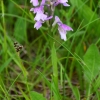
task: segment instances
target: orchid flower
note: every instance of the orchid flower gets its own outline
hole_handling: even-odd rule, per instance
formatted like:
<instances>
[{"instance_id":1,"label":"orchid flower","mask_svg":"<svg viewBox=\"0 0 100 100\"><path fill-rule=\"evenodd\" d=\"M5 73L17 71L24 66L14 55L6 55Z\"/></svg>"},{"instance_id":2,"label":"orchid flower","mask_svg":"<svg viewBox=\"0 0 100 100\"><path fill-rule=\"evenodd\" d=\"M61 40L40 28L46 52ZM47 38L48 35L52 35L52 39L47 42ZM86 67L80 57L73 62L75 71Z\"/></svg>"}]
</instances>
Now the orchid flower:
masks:
<instances>
[{"instance_id":1,"label":"orchid flower","mask_svg":"<svg viewBox=\"0 0 100 100\"><path fill-rule=\"evenodd\" d=\"M74 30L70 27L62 23L62 22L57 15L56 17L55 15L55 20L52 26L55 26L53 25L58 24L58 30L61 37L61 40L62 38L65 42L67 40L66 37L67 31L72 31Z\"/></svg>"}]
</instances>

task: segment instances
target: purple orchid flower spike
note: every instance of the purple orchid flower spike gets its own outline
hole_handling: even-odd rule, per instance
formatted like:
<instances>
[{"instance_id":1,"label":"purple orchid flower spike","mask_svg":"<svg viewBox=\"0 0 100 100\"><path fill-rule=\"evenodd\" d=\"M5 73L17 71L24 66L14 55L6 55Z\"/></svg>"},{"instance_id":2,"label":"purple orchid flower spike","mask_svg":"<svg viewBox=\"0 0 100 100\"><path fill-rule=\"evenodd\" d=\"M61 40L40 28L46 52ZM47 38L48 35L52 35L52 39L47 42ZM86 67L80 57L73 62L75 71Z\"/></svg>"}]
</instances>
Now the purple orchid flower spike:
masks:
<instances>
[{"instance_id":1,"label":"purple orchid flower spike","mask_svg":"<svg viewBox=\"0 0 100 100\"><path fill-rule=\"evenodd\" d=\"M61 39L65 40L64 41L68 40L66 38L67 31L72 31L74 30L70 27L62 23L58 16L55 16L55 20L52 26L55 26L53 25L58 24L58 30L61 37Z\"/></svg>"},{"instance_id":2,"label":"purple orchid flower spike","mask_svg":"<svg viewBox=\"0 0 100 100\"><path fill-rule=\"evenodd\" d=\"M33 4L33 6L38 6L39 4L38 0L32 0L29 2Z\"/></svg>"},{"instance_id":3,"label":"purple orchid flower spike","mask_svg":"<svg viewBox=\"0 0 100 100\"><path fill-rule=\"evenodd\" d=\"M34 7L35 5L35 8L32 8L29 10L34 12L32 13L36 14L35 18L34 19L36 22L34 26L35 29L36 27L37 31L42 25L42 24L48 20L49 20L53 17L55 8L58 4L63 4L63 6L69 6L69 4L67 4L68 0L41 0L41 3L39 3L39 0L33 0L29 1L33 4ZM67 31L72 31L74 30L70 27L62 23L62 21L58 18L60 17L55 16L55 20L53 24L51 25L54 26L56 24L58 24L58 30L61 37L61 40L62 38L65 42L66 38ZM50 11L49 16L47 12L46 13L44 7L47 7L47 10Z\"/></svg>"}]
</instances>

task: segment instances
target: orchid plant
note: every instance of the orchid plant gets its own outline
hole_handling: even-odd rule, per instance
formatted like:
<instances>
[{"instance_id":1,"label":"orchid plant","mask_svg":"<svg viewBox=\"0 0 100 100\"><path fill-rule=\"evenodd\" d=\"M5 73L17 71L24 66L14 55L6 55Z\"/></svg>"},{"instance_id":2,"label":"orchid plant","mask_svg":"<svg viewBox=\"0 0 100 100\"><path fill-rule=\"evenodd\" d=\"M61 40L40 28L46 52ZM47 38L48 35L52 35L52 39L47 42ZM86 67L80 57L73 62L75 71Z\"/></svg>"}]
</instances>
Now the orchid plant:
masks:
<instances>
[{"instance_id":1,"label":"orchid plant","mask_svg":"<svg viewBox=\"0 0 100 100\"><path fill-rule=\"evenodd\" d=\"M51 34L52 31L50 30L52 30L51 27L54 27L56 25L58 26L58 30L61 37L61 40L62 38L65 42L67 39L66 37L67 31L73 31L73 29L69 26L65 24L63 24L63 23L58 16L54 15L55 7L60 4L62 4L62 5L67 7L71 5L67 4L68 0L43 0L40 2L37 0L31 0L30 2L32 3L34 7L29 10L32 11L35 15L34 19L36 23L34 24L34 28L38 29L37 30L43 26L41 25L47 21L51 23L49 23L50 28L48 28L49 31L47 31ZM54 84L56 88L56 91L59 91L58 80L59 82L58 77L59 72L58 74L57 58L56 50L55 45L55 41L54 43L53 39L49 38L49 40L48 40L50 45L51 57L52 69L53 73L52 78ZM57 95L54 93L54 97L57 98L54 100L62 100L58 98L61 98L59 93L60 92L56 92L59 94L59 96L55 96ZM53 20L54 18L54 22ZM64 80L63 82L65 82Z\"/></svg>"},{"instance_id":2,"label":"orchid plant","mask_svg":"<svg viewBox=\"0 0 100 100\"><path fill-rule=\"evenodd\" d=\"M53 24L52 22L52 27L54 27L57 23L58 27L58 30L61 37L61 40L62 38L65 42L67 39L66 37L67 31L73 31L73 29L71 27L64 24L62 22L59 18L58 16L54 16L54 15L55 7L60 4L62 4L62 5L67 7L71 5L67 4L68 0L43 0L40 2L37 0L31 0L30 2L33 4L34 8L32 8L29 10L34 12L32 13L36 14L35 18L34 19L36 22L34 26L35 29L36 27L37 31L42 25L44 23L49 20L50 20L54 17L55 17L55 20ZM48 12L45 12L45 9L43 8L47 7ZM48 13L49 11L49 15Z\"/></svg>"}]
</instances>

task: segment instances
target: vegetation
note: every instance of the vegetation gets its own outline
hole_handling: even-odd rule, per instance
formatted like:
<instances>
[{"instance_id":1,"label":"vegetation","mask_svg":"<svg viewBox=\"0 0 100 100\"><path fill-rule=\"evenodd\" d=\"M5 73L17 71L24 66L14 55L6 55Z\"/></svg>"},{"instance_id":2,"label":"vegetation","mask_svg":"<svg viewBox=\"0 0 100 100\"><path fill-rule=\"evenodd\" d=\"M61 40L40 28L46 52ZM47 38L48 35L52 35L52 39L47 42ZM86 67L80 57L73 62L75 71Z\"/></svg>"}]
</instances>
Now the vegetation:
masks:
<instances>
[{"instance_id":1,"label":"vegetation","mask_svg":"<svg viewBox=\"0 0 100 100\"><path fill-rule=\"evenodd\" d=\"M64 7L60 5L55 9L55 14L60 17L63 23L72 27L73 31L68 32L66 36L67 36L67 41L61 40L57 27L51 28L47 26L47 23L44 23L42 27L38 31L34 27L34 14L29 10L33 7L29 0L0 0L0 100L100 100L100 42L100 0L69 0L68 3L71 7Z\"/></svg>"}]
</instances>

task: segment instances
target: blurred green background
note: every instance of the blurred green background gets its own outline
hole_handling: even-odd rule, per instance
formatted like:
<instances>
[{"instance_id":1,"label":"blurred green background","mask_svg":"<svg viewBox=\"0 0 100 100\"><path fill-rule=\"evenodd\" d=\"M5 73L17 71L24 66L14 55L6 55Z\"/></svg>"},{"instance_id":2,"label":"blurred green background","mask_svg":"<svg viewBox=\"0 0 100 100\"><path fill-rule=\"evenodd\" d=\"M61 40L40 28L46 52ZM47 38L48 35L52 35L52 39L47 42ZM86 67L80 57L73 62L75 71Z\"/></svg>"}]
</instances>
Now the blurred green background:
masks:
<instances>
[{"instance_id":1,"label":"blurred green background","mask_svg":"<svg viewBox=\"0 0 100 100\"><path fill-rule=\"evenodd\" d=\"M68 32L67 37L67 41L61 40L58 32L57 27L52 30L53 36L47 31L50 30L45 22L43 25L44 26L37 31L34 27L34 14L29 10L33 7L29 0L0 0L0 100L39 100L33 97L37 95L42 98L40 94L36 94L31 91L36 91L36 93L41 93L48 100L89 100L86 94L90 93L90 100L99 100L100 93L97 93L98 96L93 97L94 91L91 93L86 91L86 82L84 82L84 73L82 68L84 65L83 61L85 53L91 44L95 44L99 51L100 47L100 0L69 0L68 3L71 7L64 7L60 5L55 9L55 15L59 16L63 23L72 27L74 32ZM59 82L58 87L53 86L53 77L54 73L57 73L57 78ZM17 46L24 46L19 52L16 52L16 47L14 47L14 42L18 42ZM54 48L50 48L50 41L54 41ZM58 66L57 72L53 72L57 69L53 69L53 64ZM68 77L67 79L65 78L64 73L66 73ZM92 52L95 53L95 47L94 47ZM75 90L71 85L77 87ZM58 95L59 99L55 96ZM59 92L54 91L60 91ZM98 56L97 59L98 61ZM64 67L64 72L63 70ZM38 99L41 100L43 99Z\"/></svg>"}]
</instances>

